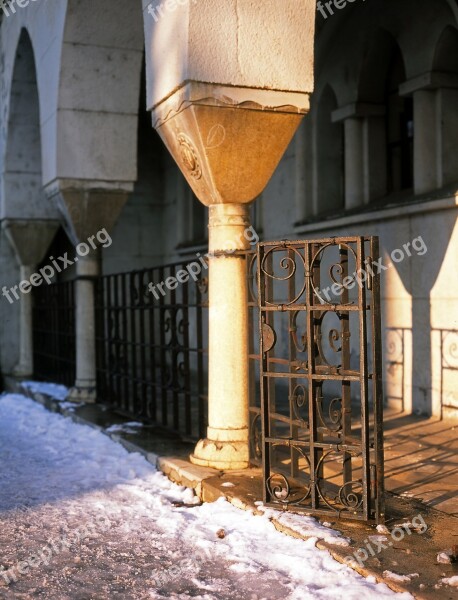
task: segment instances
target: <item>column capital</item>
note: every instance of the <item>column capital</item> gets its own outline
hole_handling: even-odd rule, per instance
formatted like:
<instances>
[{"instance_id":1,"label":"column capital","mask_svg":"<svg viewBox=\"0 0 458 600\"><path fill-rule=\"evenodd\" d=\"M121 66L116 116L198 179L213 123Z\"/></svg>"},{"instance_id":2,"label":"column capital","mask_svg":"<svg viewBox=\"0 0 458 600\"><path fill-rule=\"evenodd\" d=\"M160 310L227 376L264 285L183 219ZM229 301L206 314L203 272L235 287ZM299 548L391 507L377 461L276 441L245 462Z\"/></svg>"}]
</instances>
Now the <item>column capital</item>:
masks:
<instances>
[{"instance_id":1,"label":"column capital","mask_svg":"<svg viewBox=\"0 0 458 600\"><path fill-rule=\"evenodd\" d=\"M60 225L59 221L53 220L29 219L6 219L2 221L1 226L16 254L17 259L20 266L25 266L34 267L42 261Z\"/></svg>"},{"instance_id":2,"label":"column capital","mask_svg":"<svg viewBox=\"0 0 458 600\"><path fill-rule=\"evenodd\" d=\"M63 224L71 241L76 245L87 240L91 236L104 228L107 232L111 232L133 188L133 184L124 182L114 183L81 180L59 179L46 186L45 191L47 195L57 206L63 218Z\"/></svg>"},{"instance_id":3,"label":"column capital","mask_svg":"<svg viewBox=\"0 0 458 600\"><path fill-rule=\"evenodd\" d=\"M309 97L314 88L313 65L316 9L314 0L282 0L282 18L278 17L277 2L253 2L249 0L207 0L203 2L182 2L158 18L153 6L145 14L147 105L153 114L153 124L196 195L204 205L252 202L262 193L294 135L303 117L309 110ZM263 22L263 35L258 35L258 22ZM175 41L170 52L170 38Z\"/></svg>"},{"instance_id":4,"label":"column capital","mask_svg":"<svg viewBox=\"0 0 458 600\"><path fill-rule=\"evenodd\" d=\"M458 74L434 71L430 71L413 78L400 85L399 92L401 96L408 96L417 91L424 90L436 90L442 88L458 89Z\"/></svg>"},{"instance_id":5,"label":"column capital","mask_svg":"<svg viewBox=\"0 0 458 600\"><path fill-rule=\"evenodd\" d=\"M356 102L355 103L351 103L339 108L332 112L331 118L333 123L341 122L351 118L356 119L368 117L380 117L384 116L386 112L386 108L384 104Z\"/></svg>"}]
</instances>

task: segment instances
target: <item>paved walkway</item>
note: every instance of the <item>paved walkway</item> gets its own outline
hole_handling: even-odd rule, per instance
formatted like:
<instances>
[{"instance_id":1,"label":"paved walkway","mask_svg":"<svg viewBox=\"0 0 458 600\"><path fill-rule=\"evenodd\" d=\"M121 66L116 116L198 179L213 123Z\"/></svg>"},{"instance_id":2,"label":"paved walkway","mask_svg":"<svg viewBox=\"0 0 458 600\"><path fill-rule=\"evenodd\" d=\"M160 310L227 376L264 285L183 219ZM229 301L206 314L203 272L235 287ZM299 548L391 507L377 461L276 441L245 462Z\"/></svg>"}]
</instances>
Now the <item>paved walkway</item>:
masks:
<instances>
[{"instance_id":1,"label":"paved walkway","mask_svg":"<svg viewBox=\"0 0 458 600\"><path fill-rule=\"evenodd\" d=\"M398 414L387 411L385 422L385 466L388 490L408 498L412 498L438 510L458 517L458 422L442 421L432 418L421 418L417 416ZM458 544L458 529L456 532Z\"/></svg>"},{"instance_id":2,"label":"paved walkway","mask_svg":"<svg viewBox=\"0 0 458 600\"><path fill-rule=\"evenodd\" d=\"M295 600L344 598L358 600L397 596L385 586L363 578L316 547L313 539L307 541L291 539L276 531L268 519L235 508L225 501L191 507L181 505L195 503L191 491L174 485L138 454L131 454L98 431L50 413L25 397L9 395L0 398L0 563L5 569L0 575L0 598L10 599L83 600L169 598L190 599L288 599ZM397 598L410 598L409 594L398 594Z\"/></svg>"}]
</instances>

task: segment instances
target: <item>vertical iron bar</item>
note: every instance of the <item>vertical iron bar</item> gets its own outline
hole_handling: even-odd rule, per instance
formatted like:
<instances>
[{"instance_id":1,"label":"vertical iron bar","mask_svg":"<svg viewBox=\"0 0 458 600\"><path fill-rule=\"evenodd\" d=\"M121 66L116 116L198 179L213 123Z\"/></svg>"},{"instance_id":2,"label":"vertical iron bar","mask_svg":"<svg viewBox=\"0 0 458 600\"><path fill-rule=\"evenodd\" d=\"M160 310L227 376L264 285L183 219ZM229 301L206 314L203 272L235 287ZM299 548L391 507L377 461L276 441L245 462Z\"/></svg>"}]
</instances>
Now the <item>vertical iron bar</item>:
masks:
<instances>
[{"instance_id":1,"label":"vertical iron bar","mask_svg":"<svg viewBox=\"0 0 458 600\"><path fill-rule=\"evenodd\" d=\"M258 267L258 296L259 318L259 337L260 359L260 390L262 423L262 444L263 487L263 502L270 502L271 498L268 488L268 483L271 472L271 461L269 444L265 439L270 436L270 417L267 403L269 394L268 390L269 382L265 376L267 359L264 350L263 332L265 297L265 279L262 268L264 257L264 246L258 245L257 253Z\"/></svg>"},{"instance_id":2,"label":"vertical iron bar","mask_svg":"<svg viewBox=\"0 0 458 600\"><path fill-rule=\"evenodd\" d=\"M189 280L182 284L183 339L183 370L182 375L184 383L184 387L181 392L184 396L184 430L187 435L192 435L192 406L191 389L190 356L189 322L189 321ZM181 265L181 269L184 269L186 265Z\"/></svg>"},{"instance_id":3,"label":"vertical iron bar","mask_svg":"<svg viewBox=\"0 0 458 600\"><path fill-rule=\"evenodd\" d=\"M196 301L196 327L197 349L197 387L198 409L198 432L200 437L204 437L205 433L204 404L204 399L203 395L204 387L204 373L203 340L203 318L202 314L203 310L202 301L202 294L198 284L194 283L195 287Z\"/></svg>"},{"instance_id":4,"label":"vertical iron bar","mask_svg":"<svg viewBox=\"0 0 458 600\"><path fill-rule=\"evenodd\" d=\"M180 336L180 313L183 314L181 309L177 305L177 301L176 288L172 288L170 297L171 335L171 384L172 400L173 430L179 431L180 420L179 409L179 377L178 373L179 365L179 359L181 351ZM169 277L174 277L175 268L169 266Z\"/></svg>"},{"instance_id":5,"label":"vertical iron bar","mask_svg":"<svg viewBox=\"0 0 458 600\"><path fill-rule=\"evenodd\" d=\"M342 381L342 430L343 443L347 444L347 438L351 436L352 422L351 389L351 383L348 381ZM350 331L349 312L345 311L340 315L341 325L342 363L342 371L345 375L350 369ZM343 452L343 483L345 484L352 481L352 462L351 453ZM341 245L339 251L340 255L341 273L342 283L348 275L349 271L349 266L348 261L349 255L347 246ZM344 285L341 300L342 304L348 304L349 300L349 289Z\"/></svg>"},{"instance_id":6,"label":"vertical iron bar","mask_svg":"<svg viewBox=\"0 0 458 600\"><path fill-rule=\"evenodd\" d=\"M141 393L141 415L145 417L147 416L147 404L148 392L146 378L146 345L145 334L146 330L145 321L145 314L146 310L145 295L148 289L144 287L144 273L139 273L139 314L140 320L139 324L140 342L140 363Z\"/></svg>"},{"instance_id":7,"label":"vertical iron bar","mask_svg":"<svg viewBox=\"0 0 458 600\"><path fill-rule=\"evenodd\" d=\"M160 363L161 395L161 419L162 425L167 426L168 424L168 412L167 401L168 397L167 390L167 375L168 371L167 362L167 356L165 344L166 310L164 297L161 293L159 302L160 306L160 322L159 326L160 338ZM164 268L159 268L159 281L165 281L165 277Z\"/></svg>"},{"instance_id":8,"label":"vertical iron bar","mask_svg":"<svg viewBox=\"0 0 458 600\"><path fill-rule=\"evenodd\" d=\"M122 273L119 277L121 288L121 302L122 310L121 308L122 320L122 347L123 361L122 370L123 374L122 376L123 386L122 407L124 411L129 412L130 399L129 378L128 351L128 347L129 343L128 338L128 324L126 284L126 275Z\"/></svg>"},{"instance_id":9,"label":"vertical iron bar","mask_svg":"<svg viewBox=\"0 0 458 600\"><path fill-rule=\"evenodd\" d=\"M288 318L288 341L289 373L294 373L294 368L292 364L297 358L296 346L293 340L293 336L295 333L297 338L297 328L298 318L295 318L296 313L289 311L287 316ZM296 419L293 405L294 401L293 394L297 381L289 376L288 381L289 418L289 435L292 440L298 440L299 428L292 422ZM299 474L299 455L295 450L294 445L290 445L290 469L291 477L297 478ZM296 290L295 273L289 273L290 277L288 281L288 304L296 297ZM289 270L293 270L292 264L295 259L295 254L293 250L288 249L288 262ZM293 331L295 321L296 325L296 332Z\"/></svg>"},{"instance_id":10,"label":"vertical iron bar","mask_svg":"<svg viewBox=\"0 0 458 600\"><path fill-rule=\"evenodd\" d=\"M114 375L116 382L116 395L115 400L116 404L120 409L122 406L122 353L121 330L121 318L120 297L118 281L118 276L116 275L111 276L114 294L114 305L113 312L115 319L115 343L114 343L116 358L115 363L116 367L116 371Z\"/></svg>"},{"instance_id":11,"label":"vertical iron bar","mask_svg":"<svg viewBox=\"0 0 458 600\"><path fill-rule=\"evenodd\" d=\"M149 371L150 377L150 382L151 404L148 411L148 416L152 418L154 421L158 421L157 406L157 391L158 385L157 381L158 373L156 363L156 350L157 346L156 339L156 318L157 310L156 306L157 300L152 292L149 296L148 312L149 316L149 355L150 367ZM155 283L155 269L151 269L149 273L149 281Z\"/></svg>"},{"instance_id":12,"label":"vertical iron bar","mask_svg":"<svg viewBox=\"0 0 458 600\"><path fill-rule=\"evenodd\" d=\"M307 373L308 389L309 411L309 418L310 452L309 458L310 462L310 480L312 508L317 510L319 506L319 495L317 487L319 475L317 472L317 452L315 446L317 435L316 410L315 403L315 388L313 379L313 375L315 371L315 357L314 316L311 310L313 303L313 289L311 284L312 272L312 263L315 247L311 242L305 242L306 285L306 309L307 331L307 364L308 368Z\"/></svg>"},{"instance_id":13,"label":"vertical iron bar","mask_svg":"<svg viewBox=\"0 0 458 600\"><path fill-rule=\"evenodd\" d=\"M130 308L129 312L130 316L130 332L131 336L130 343L130 354L131 358L129 368L129 378L131 382L131 400L132 412L135 414L139 414L138 397L137 351L136 318L137 313L135 304L136 304L135 292L136 290L136 274L134 271L129 278L129 296Z\"/></svg>"},{"instance_id":14,"label":"vertical iron bar","mask_svg":"<svg viewBox=\"0 0 458 600\"><path fill-rule=\"evenodd\" d=\"M367 309L366 302L366 286L365 282L360 282L358 292L359 314L360 350L360 381L361 403L361 423L362 445L362 476L363 498L363 512L365 520L370 519L368 491L370 479L369 430L368 399L368 391L367 387L368 377L367 354L367 330L366 313ZM357 242L357 273L365 267L365 255L364 238L360 237Z\"/></svg>"},{"instance_id":15,"label":"vertical iron bar","mask_svg":"<svg viewBox=\"0 0 458 600\"><path fill-rule=\"evenodd\" d=\"M384 463L383 405L382 370L381 314L380 297L380 272L372 273L372 301L371 305L372 327L372 348L373 352L372 361L372 369L374 413L374 439L376 475L375 490L375 517L378 523L385 521ZM378 261L380 252L379 247L379 237L371 237L371 253L372 261Z\"/></svg>"}]
</instances>

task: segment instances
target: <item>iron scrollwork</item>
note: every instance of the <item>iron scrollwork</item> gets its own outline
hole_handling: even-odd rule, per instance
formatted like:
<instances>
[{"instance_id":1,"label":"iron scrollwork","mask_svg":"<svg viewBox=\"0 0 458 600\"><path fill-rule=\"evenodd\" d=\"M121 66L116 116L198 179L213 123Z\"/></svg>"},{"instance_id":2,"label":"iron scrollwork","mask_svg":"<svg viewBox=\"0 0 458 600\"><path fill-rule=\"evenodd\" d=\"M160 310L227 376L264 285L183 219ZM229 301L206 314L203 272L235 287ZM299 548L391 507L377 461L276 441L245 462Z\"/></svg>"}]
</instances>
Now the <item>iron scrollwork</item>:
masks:
<instances>
[{"instance_id":1,"label":"iron scrollwork","mask_svg":"<svg viewBox=\"0 0 458 600\"><path fill-rule=\"evenodd\" d=\"M265 502L270 506L316 514L325 514L352 519L384 521L383 483L378 474L383 471L382 420L382 398L379 371L381 365L380 322L380 284L378 274L366 282L356 276L366 264L379 256L378 238L349 237L293 242L265 242L258 245L260 322L269 325L269 336L263 327L264 351L261 356L261 411L264 428L262 440ZM275 339L289 341L289 358L285 358L280 347L276 353L266 351L272 346L274 329ZM373 404L369 406L369 389Z\"/></svg>"}]
</instances>

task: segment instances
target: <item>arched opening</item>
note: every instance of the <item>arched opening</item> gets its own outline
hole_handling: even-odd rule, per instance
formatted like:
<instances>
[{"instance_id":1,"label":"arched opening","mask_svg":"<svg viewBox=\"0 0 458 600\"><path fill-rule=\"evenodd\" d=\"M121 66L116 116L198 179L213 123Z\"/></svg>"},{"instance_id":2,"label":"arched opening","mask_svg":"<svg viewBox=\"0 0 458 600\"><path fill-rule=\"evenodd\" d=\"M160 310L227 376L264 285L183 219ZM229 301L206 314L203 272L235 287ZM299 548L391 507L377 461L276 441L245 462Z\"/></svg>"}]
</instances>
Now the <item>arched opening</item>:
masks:
<instances>
[{"instance_id":1,"label":"arched opening","mask_svg":"<svg viewBox=\"0 0 458 600\"><path fill-rule=\"evenodd\" d=\"M389 195L413 188L413 143L414 139L413 114L413 101L411 97L404 97L400 95L399 87L406 79L406 74L403 56L401 50L394 37L388 32L380 29L373 38L363 61L360 78L358 100L363 103L374 104L381 108L385 115L386 163L380 164L380 168L386 170L386 190Z\"/></svg>"},{"instance_id":2,"label":"arched opening","mask_svg":"<svg viewBox=\"0 0 458 600\"><path fill-rule=\"evenodd\" d=\"M28 32L24 28L20 33L11 83L4 181L4 200L2 208L3 225L15 255L15 261L8 265L8 271L13 272L16 281L30 281L37 265L43 258L56 232L55 211L51 203L46 201L42 187L42 158L39 95L33 46ZM39 342L34 334L34 321L33 308L36 297L36 285L18 298L18 321L19 336L15 335L14 339L19 341L17 351L19 359L12 372L17 376L30 377L34 375L34 357L33 346ZM48 287L41 281L41 288ZM16 269L19 265L19 276Z\"/></svg>"},{"instance_id":3,"label":"arched opening","mask_svg":"<svg viewBox=\"0 0 458 600\"><path fill-rule=\"evenodd\" d=\"M433 70L438 72L458 74L458 30L452 26L448 26L443 32L438 42L435 53L433 65Z\"/></svg>"},{"instance_id":4,"label":"arched opening","mask_svg":"<svg viewBox=\"0 0 458 600\"><path fill-rule=\"evenodd\" d=\"M11 87L10 110L8 124L7 151L5 159L4 194L3 214L9 218L26 218L39 215L40 205L43 198L42 187L42 175L40 121L39 101L34 54L32 44L28 33L24 28L21 33L18 45Z\"/></svg>"},{"instance_id":5,"label":"arched opening","mask_svg":"<svg viewBox=\"0 0 458 600\"><path fill-rule=\"evenodd\" d=\"M321 215L344 208L344 148L343 127L341 123L333 123L332 114L337 108L337 99L331 87L327 85L319 99L316 116L316 186L316 202L315 209L316 213Z\"/></svg>"},{"instance_id":6,"label":"arched opening","mask_svg":"<svg viewBox=\"0 0 458 600\"><path fill-rule=\"evenodd\" d=\"M436 46L433 65L433 69L438 80L443 82L436 94L436 121L438 129L438 179L437 183L438 187L450 186L453 191L458 187L458 156L456 150L458 142L458 121L456 117L456 108L458 104L458 30L454 27L448 26L443 31Z\"/></svg>"},{"instance_id":7,"label":"arched opening","mask_svg":"<svg viewBox=\"0 0 458 600\"><path fill-rule=\"evenodd\" d=\"M406 80L404 62L400 51L397 46L394 51L389 65L385 91L386 123L387 155L387 188L388 194L413 189L413 140L414 132L413 109L413 98L400 96L399 87Z\"/></svg>"}]
</instances>

